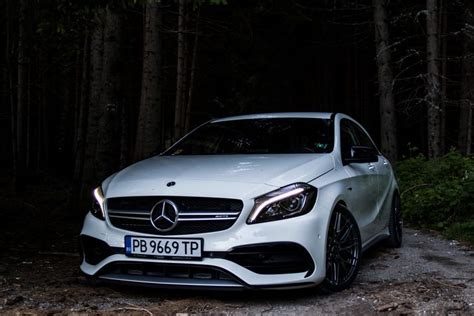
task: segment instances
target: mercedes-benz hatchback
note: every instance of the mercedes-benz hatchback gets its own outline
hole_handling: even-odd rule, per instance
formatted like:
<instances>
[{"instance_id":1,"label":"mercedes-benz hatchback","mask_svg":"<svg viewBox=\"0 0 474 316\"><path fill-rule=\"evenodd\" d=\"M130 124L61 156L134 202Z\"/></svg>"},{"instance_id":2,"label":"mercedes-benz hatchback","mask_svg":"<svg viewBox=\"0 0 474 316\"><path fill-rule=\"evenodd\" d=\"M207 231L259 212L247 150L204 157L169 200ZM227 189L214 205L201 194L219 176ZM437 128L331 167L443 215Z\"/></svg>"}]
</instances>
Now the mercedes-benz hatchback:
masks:
<instances>
[{"instance_id":1,"label":"mercedes-benz hatchback","mask_svg":"<svg viewBox=\"0 0 474 316\"><path fill-rule=\"evenodd\" d=\"M198 127L161 154L134 164L110 176L93 193L93 205L85 220L81 235L83 258L81 269L86 274L103 280L166 287L229 289L256 288L293 288L319 285L327 291L337 291L348 287L356 276L364 249L385 238L390 246L400 247L402 239L402 223L398 188L390 163L379 151L363 127L347 115L326 113L276 113L232 117L214 120Z\"/></svg>"}]
</instances>

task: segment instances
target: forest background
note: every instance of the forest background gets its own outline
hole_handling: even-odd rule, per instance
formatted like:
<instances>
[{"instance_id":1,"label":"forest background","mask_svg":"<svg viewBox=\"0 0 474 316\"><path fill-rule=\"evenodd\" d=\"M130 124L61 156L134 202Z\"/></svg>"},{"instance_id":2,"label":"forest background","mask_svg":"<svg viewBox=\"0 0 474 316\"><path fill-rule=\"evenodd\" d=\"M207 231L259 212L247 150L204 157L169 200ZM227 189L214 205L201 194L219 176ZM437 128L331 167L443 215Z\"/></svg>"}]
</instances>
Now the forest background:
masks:
<instances>
[{"instance_id":1,"label":"forest background","mask_svg":"<svg viewBox=\"0 0 474 316\"><path fill-rule=\"evenodd\" d=\"M65 199L60 207L83 213L92 188L107 176L121 168L160 151L194 127L212 118L249 113L292 111L316 111L341 112L351 115L367 128L384 154L394 163L401 187L405 218L412 224L440 230L451 237L474 241L474 165L473 161L474 47L474 2L467 0L347 0L256 0L97 1L39 0L0 0L0 137L2 198L18 201L13 208L46 208L57 204L57 194ZM37 186L55 188L38 197L29 193Z\"/></svg>"}]
</instances>

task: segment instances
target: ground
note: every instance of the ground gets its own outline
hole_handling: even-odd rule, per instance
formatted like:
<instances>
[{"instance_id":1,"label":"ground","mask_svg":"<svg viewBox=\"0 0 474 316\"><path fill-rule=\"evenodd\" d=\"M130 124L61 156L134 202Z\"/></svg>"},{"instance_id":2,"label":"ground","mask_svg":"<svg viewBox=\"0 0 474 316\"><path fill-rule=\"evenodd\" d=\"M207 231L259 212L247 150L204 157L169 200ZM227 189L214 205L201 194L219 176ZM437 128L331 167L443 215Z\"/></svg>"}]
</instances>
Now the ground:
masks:
<instances>
[{"instance_id":1,"label":"ground","mask_svg":"<svg viewBox=\"0 0 474 316\"><path fill-rule=\"evenodd\" d=\"M0 224L0 314L39 314L43 315L66 314L78 315L89 314L95 315L130 314L139 315L187 313L246 314L316 314L325 313L368 314L386 312L401 314L439 313L444 314L474 314L474 250L471 246L444 239L435 233L406 228L403 248L391 249L379 245L364 254L361 270L352 287L342 292L330 295L322 295L311 289L292 291L226 292L190 291L175 291L88 283L79 270L79 258L76 245L82 216L71 215L65 207L71 204L65 191L62 195L56 189L48 192L35 192L36 198L32 201L27 196L0 195L0 206L4 217ZM45 210L40 198L46 198L52 194L56 197L57 206Z\"/></svg>"}]
</instances>

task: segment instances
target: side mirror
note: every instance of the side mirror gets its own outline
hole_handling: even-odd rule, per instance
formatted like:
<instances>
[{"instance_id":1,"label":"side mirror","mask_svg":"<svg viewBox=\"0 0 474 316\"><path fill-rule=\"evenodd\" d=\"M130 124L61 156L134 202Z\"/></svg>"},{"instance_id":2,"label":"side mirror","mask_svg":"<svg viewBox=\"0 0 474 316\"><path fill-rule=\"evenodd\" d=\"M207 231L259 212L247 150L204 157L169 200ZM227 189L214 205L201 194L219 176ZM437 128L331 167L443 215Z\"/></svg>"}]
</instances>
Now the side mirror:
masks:
<instances>
[{"instance_id":1,"label":"side mirror","mask_svg":"<svg viewBox=\"0 0 474 316\"><path fill-rule=\"evenodd\" d=\"M344 159L344 164L357 163L364 163L377 162L378 160L378 154L374 148L363 146L352 146L351 148L350 157Z\"/></svg>"}]
</instances>

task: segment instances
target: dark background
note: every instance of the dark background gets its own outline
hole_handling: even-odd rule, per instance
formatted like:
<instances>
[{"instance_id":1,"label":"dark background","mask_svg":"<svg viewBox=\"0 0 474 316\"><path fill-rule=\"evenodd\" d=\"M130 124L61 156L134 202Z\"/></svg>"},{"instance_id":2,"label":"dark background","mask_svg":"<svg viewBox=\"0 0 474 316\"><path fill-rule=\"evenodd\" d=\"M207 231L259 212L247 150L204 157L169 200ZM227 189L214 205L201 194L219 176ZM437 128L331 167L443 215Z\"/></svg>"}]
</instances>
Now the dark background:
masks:
<instances>
[{"instance_id":1,"label":"dark background","mask_svg":"<svg viewBox=\"0 0 474 316\"><path fill-rule=\"evenodd\" d=\"M153 146L165 148L186 130L212 118L247 113L290 111L323 111L347 113L363 124L379 145L381 129L386 122L381 121L377 71L374 17L374 4L380 2L386 10L391 60L396 128L389 133L396 134L398 152L392 160L428 153L428 98L426 1L336 1L271 0L249 1L163 1L157 4L152 1L129 1L1 0L0 95L0 144L2 169L17 190L39 177L52 176L74 184L73 192L86 192L110 173L150 154ZM473 34L468 24L473 19L469 1L437 0L438 27L436 34L439 57L435 60L439 68L437 92L440 96L441 116L441 156L452 147L469 154L473 145L460 138L460 122L467 112L460 113L467 101L471 102L472 79L469 79L472 61ZM159 94L151 109L155 134L144 150L137 153L137 128L144 119L138 115L143 95L142 78L144 71L144 33L146 10L154 5L158 7L159 32L154 34L159 42L159 62L154 81L146 80ZM180 90L190 101L189 124L176 131L175 124L176 95ZM93 37L102 31L103 46L111 49L102 51L101 77L94 76ZM183 34L183 53L187 59L181 72L188 82L181 88L177 87L178 35ZM185 7L184 27L179 27L179 4ZM94 98L93 86L98 85L99 97ZM198 43L194 54L197 29Z\"/></svg>"}]
</instances>

